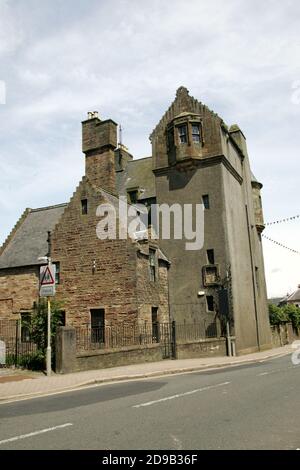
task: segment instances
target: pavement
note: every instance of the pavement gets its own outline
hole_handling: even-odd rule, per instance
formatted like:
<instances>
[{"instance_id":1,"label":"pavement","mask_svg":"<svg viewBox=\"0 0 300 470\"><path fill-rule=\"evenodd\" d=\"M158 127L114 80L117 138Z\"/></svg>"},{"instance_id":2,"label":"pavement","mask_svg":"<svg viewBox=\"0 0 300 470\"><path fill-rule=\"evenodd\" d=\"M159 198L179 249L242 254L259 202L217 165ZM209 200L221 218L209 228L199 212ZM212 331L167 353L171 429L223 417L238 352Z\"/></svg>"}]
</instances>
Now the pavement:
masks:
<instances>
[{"instance_id":1,"label":"pavement","mask_svg":"<svg viewBox=\"0 0 300 470\"><path fill-rule=\"evenodd\" d=\"M92 370L67 374L57 374L53 373L50 377L45 376L44 374L21 370L15 370L11 371L0 368L0 400L0 404L14 401L66 392L90 385L141 379L149 377L157 377L190 372L203 371L236 366L246 364L266 361L273 358L284 356L293 352L291 344L283 347L236 357L218 357L198 358L179 360L165 360L158 362L151 362L111 368L96 370Z\"/></svg>"}]
</instances>

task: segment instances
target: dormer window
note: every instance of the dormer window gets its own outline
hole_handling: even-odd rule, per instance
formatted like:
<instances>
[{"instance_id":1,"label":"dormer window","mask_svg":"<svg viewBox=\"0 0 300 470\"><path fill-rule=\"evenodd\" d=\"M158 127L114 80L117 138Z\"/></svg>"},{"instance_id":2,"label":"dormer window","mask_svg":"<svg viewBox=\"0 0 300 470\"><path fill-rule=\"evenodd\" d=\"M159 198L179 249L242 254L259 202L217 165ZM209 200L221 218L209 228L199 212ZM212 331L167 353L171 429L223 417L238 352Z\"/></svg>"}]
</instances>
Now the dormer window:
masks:
<instances>
[{"instance_id":1,"label":"dormer window","mask_svg":"<svg viewBox=\"0 0 300 470\"><path fill-rule=\"evenodd\" d=\"M186 125L182 125L178 127L179 142L182 144L187 143L187 127Z\"/></svg>"},{"instance_id":2,"label":"dormer window","mask_svg":"<svg viewBox=\"0 0 300 470\"><path fill-rule=\"evenodd\" d=\"M193 142L198 143L200 143L200 128L199 124L192 124L192 138Z\"/></svg>"}]
</instances>

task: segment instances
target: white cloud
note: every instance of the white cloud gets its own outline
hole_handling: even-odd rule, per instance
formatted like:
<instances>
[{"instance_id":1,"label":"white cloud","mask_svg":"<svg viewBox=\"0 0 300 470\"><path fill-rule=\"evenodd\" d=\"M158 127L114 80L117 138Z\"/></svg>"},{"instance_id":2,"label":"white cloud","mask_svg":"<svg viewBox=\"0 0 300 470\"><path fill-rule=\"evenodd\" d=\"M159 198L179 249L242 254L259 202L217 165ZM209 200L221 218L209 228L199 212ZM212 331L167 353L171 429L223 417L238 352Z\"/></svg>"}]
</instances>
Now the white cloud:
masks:
<instances>
[{"instance_id":1,"label":"white cloud","mask_svg":"<svg viewBox=\"0 0 300 470\"><path fill-rule=\"evenodd\" d=\"M100 115L123 123L123 141L137 157L151 154L148 136L173 99L178 86L185 84L192 94L221 115L229 125L237 121L246 134L254 173L263 183L265 218L272 221L298 211L297 175L299 171L298 142L300 107L292 96L297 90L292 86L300 80L300 38L298 21L300 4L297 0L287 0L284 4L277 1L219 0L174 0L172 4L158 0L114 0L107 2L79 0L44 0L40 2L33 0L0 0L0 56L3 60L0 77L7 84L7 104L0 107L0 119L2 139L0 154L1 240L5 237L24 205L38 206L57 201L58 195L65 201L76 184L84 163L80 148L80 122L89 110L99 109ZM281 289L280 280L283 276L291 284L297 285L300 277L291 258L282 256L283 272L271 272L279 265L271 260L277 257L277 248L264 243L269 291L275 295ZM288 224L280 235L282 242L290 241L299 249L297 238L289 239L293 231ZM40 191L40 180L48 172L47 185Z\"/></svg>"},{"instance_id":2,"label":"white cloud","mask_svg":"<svg viewBox=\"0 0 300 470\"><path fill-rule=\"evenodd\" d=\"M0 3L0 57L11 53L15 51L21 43L23 38L23 32L21 26L21 22L19 17L15 15L12 7L12 3L7 0L1 0Z\"/></svg>"}]
</instances>

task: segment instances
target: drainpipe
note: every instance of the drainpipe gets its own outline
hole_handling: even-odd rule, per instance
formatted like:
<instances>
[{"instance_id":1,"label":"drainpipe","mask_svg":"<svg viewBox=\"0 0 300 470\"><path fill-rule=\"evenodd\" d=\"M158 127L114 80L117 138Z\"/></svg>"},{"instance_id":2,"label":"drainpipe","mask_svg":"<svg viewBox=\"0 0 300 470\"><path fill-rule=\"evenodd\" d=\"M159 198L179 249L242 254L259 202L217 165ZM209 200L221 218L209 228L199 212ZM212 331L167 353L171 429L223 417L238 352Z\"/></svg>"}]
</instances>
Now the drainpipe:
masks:
<instances>
[{"instance_id":1,"label":"drainpipe","mask_svg":"<svg viewBox=\"0 0 300 470\"><path fill-rule=\"evenodd\" d=\"M255 319L256 323L256 327L257 343L258 349L260 352L260 340L259 336L258 319L257 303L256 294L255 281L254 270L253 255L251 241L250 225L249 220L248 206L247 205L245 206L246 210L247 225L248 235L249 244L250 256L251 263L252 281L254 299Z\"/></svg>"}]
</instances>

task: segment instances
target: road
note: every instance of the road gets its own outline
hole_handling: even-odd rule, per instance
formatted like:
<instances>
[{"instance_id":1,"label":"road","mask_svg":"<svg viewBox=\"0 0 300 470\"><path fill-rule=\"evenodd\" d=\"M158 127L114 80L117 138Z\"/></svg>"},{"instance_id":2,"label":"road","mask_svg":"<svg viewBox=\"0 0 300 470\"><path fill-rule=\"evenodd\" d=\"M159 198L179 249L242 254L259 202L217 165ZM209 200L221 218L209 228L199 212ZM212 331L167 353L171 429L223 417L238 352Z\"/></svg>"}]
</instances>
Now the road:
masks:
<instances>
[{"instance_id":1,"label":"road","mask_svg":"<svg viewBox=\"0 0 300 470\"><path fill-rule=\"evenodd\" d=\"M99 449L103 450L124 449L130 450L143 449L195 450L214 449L296 449L300 447L300 366L293 366L290 355L265 362L224 369L113 384L101 385L61 394L0 405L0 449Z\"/></svg>"}]
</instances>

